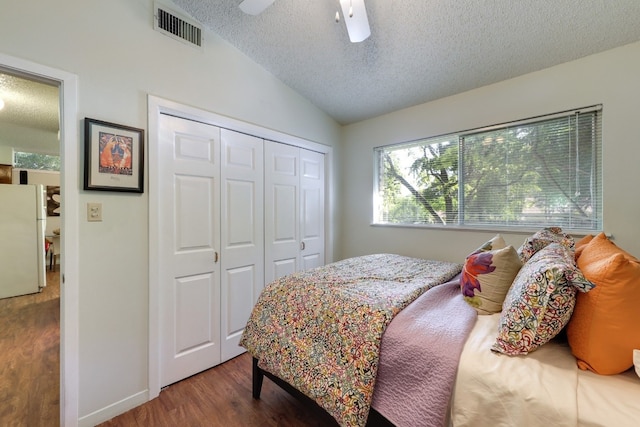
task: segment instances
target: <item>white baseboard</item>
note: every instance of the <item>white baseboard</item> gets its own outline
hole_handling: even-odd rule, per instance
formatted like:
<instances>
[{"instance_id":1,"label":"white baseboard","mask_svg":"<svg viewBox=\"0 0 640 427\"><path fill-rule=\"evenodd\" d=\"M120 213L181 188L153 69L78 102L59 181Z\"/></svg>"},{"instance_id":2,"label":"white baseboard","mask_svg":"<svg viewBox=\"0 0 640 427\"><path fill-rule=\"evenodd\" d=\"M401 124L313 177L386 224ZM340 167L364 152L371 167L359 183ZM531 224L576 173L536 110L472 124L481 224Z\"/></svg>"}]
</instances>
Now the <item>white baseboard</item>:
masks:
<instances>
[{"instance_id":1,"label":"white baseboard","mask_svg":"<svg viewBox=\"0 0 640 427\"><path fill-rule=\"evenodd\" d=\"M80 417L78 421L78 427L92 427L109 420L125 412L149 401L149 390L144 390L113 404L87 415Z\"/></svg>"}]
</instances>

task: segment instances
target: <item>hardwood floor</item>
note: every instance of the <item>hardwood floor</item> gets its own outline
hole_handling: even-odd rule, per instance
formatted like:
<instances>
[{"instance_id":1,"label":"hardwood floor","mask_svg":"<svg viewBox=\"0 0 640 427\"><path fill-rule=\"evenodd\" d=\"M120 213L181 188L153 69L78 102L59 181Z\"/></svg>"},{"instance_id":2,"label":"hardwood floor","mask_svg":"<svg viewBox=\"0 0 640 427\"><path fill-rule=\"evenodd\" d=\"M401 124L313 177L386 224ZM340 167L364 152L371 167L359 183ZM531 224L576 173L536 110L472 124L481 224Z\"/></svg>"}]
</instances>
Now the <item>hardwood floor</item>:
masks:
<instances>
[{"instance_id":1,"label":"hardwood floor","mask_svg":"<svg viewBox=\"0 0 640 427\"><path fill-rule=\"evenodd\" d=\"M59 272L47 271L47 286L39 293L10 298L0 299L0 425L5 426L45 427L59 426L59 387L60 297Z\"/></svg>"},{"instance_id":2,"label":"hardwood floor","mask_svg":"<svg viewBox=\"0 0 640 427\"><path fill-rule=\"evenodd\" d=\"M164 427L183 426L198 427L202 426L249 427L275 426L326 427L337 426L335 420L324 412L313 406L306 405L292 396L269 380L265 378L260 400L252 399L251 371L252 373L251 359L246 353L218 366L167 387L161 392L159 397L145 404L100 425L100 427Z\"/></svg>"},{"instance_id":3,"label":"hardwood floor","mask_svg":"<svg viewBox=\"0 0 640 427\"><path fill-rule=\"evenodd\" d=\"M293 427L334 427L338 425L333 418L316 407L302 402L265 378L260 400L252 399L252 362L247 353L225 363L167 387L161 392L159 397L100 425L103 427L215 427L260 427L264 426ZM59 427L60 305L59 272L47 272L48 285L41 293L0 300L0 427ZM377 425L377 420L370 420L369 426Z\"/></svg>"}]
</instances>

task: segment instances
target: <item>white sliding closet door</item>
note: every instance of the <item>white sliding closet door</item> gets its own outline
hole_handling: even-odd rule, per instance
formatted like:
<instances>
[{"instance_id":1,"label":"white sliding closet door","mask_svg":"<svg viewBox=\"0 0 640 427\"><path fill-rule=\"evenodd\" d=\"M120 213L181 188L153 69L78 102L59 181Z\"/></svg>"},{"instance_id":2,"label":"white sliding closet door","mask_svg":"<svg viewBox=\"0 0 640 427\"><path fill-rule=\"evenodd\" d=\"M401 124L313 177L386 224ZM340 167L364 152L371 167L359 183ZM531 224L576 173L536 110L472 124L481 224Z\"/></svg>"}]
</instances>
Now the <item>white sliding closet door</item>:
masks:
<instances>
[{"instance_id":1,"label":"white sliding closet door","mask_svg":"<svg viewBox=\"0 0 640 427\"><path fill-rule=\"evenodd\" d=\"M300 163L301 167L300 186L301 201L300 205L301 243L301 254L302 270L314 268L325 264L324 223L324 204L325 194L324 155L310 150L300 149Z\"/></svg>"},{"instance_id":2,"label":"white sliding closet door","mask_svg":"<svg viewBox=\"0 0 640 427\"><path fill-rule=\"evenodd\" d=\"M265 279L266 283L299 270L300 266L299 255L300 251L299 198L299 148L271 141L265 141Z\"/></svg>"},{"instance_id":3,"label":"white sliding closet door","mask_svg":"<svg viewBox=\"0 0 640 427\"><path fill-rule=\"evenodd\" d=\"M160 347L161 387L170 384L220 363L220 270L217 261L220 244L220 194L220 132L219 128L161 114L159 126L159 169L163 172L157 184L161 199L160 208L157 213L161 232L159 239L159 291L161 312L160 321Z\"/></svg>"},{"instance_id":4,"label":"white sliding closet door","mask_svg":"<svg viewBox=\"0 0 640 427\"><path fill-rule=\"evenodd\" d=\"M266 283L284 275L324 264L324 155L304 149L166 114L160 114L158 136L158 181L156 185L158 209L150 214L158 216L157 258L158 284L159 313L160 387L165 386L207 369L245 352L238 343L252 309Z\"/></svg>"},{"instance_id":5,"label":"white sliding closet door","mask_svg":"<svg viewBox=\"0 0 640 427\"><path fill-rule=\"evenodd\" d=\"M263 162L263 139L228 130L222 128L221 133L222 148L221 203L222 207L221 222L221 340L221 350L222 362L247 351L238 344L252 309L263 287L264 277Z\"/></svg>"},{"instance_id":6,"label":"white sliding closet door","mask_svg":"<svg viewBox=\"0 0 640 427\"><path fill-rule=\"evenodd\" d=\"M265 281L269 282L285 275L324 264L324 155L304 149L271 141L265 141Z\"/></svg>"}]
</instances>

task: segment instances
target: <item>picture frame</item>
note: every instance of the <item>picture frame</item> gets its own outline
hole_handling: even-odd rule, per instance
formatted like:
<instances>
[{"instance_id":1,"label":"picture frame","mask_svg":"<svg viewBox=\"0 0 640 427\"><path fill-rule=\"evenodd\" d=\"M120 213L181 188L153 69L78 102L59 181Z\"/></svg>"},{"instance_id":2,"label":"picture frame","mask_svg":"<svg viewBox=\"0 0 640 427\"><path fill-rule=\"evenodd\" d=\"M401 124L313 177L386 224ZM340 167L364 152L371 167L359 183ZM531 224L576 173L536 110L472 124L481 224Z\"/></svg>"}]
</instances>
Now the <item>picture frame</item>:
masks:
<instances>
[{"instance_id":1,"label":"picture frame","mask_svg":"<svg viewBox=\"0 0 640 427\"><path fill-rule=\"evenodd\" d=\"M127 126L89 118L85 118L85 154L84 177L84 190L113 191L143 193L144 175L144 129Z\"/></svg>"}]
</instances>

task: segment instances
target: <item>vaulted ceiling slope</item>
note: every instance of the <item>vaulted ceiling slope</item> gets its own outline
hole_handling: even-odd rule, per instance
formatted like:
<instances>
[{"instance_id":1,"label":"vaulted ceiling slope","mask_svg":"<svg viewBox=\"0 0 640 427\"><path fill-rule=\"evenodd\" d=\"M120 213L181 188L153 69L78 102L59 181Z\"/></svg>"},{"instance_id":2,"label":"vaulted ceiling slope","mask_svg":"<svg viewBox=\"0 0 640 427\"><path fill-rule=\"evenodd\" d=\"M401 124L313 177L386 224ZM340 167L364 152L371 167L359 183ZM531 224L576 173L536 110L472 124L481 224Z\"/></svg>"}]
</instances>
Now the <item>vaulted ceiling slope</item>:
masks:
<instances>
[{"instance_id":1,"label":"vaulted ceiling slope","mask_svg":"<svg viewBox=\"0 0 640 427\"><path fill-rule=\"evenodd\" d=\"M242 0L172 0L194 19L227 41L342 124L348 124L525 74L640 40L640 0L365 0L372 36L360 43L350 43L343 19L337 24L334 16L339 7L339 0L277 0L258 16L245 15L238 7Z\"/></svg>"}]
</instances>

